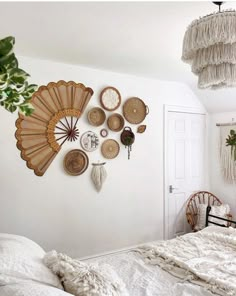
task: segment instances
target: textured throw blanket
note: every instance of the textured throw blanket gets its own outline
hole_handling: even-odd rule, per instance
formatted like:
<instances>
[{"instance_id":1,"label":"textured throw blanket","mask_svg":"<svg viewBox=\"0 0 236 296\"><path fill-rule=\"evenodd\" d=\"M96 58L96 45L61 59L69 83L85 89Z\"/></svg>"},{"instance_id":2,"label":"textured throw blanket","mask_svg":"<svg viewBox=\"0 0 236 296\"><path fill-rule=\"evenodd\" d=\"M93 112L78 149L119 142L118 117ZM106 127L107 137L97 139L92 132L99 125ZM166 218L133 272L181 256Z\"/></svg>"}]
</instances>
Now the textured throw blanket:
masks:
<instances>
[{"instance_id":1,"label":"textured throw blanket","mask_svg":"<svg viewBox=\"0 0 236 296\"><path fill-rule=\"evenodd\" d=\"M204 286L212 292L222 295L236 295L236 229L213 226L209 226L203 230L196 233L191 233L166 241L160 241L153 244L148 244L141 247L136 250L143 256L148 263L159 266L170 273L182 279Z\"/></svg>"}]
</instances>

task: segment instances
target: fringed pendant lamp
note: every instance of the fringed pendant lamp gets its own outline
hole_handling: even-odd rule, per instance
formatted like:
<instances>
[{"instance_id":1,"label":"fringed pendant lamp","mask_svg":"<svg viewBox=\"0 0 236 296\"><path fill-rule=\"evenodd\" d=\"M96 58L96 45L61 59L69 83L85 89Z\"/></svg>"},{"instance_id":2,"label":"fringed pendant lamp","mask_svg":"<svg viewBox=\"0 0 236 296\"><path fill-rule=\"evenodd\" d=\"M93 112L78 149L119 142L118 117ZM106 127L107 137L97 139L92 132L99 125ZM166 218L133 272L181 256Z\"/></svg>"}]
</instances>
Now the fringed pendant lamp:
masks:
<instances>
[{"instance_id":1,"label":"fringed pendant lamp","mask_svg":"<svg viewBox=\"0 0 236 296\"><path fill-rule=\"evenodd\" d=\"M213 2L214 4L219 5L219 11L201 18L193 21L187 29L185 34L183 43L182 60L187 63L191 64L192 72L198 76L198 87L203 89L208 88L212 88L212 89L225 87L236 86L236 10L231 10L221 11L221 6L223 2Z\"/></svg>"}]
</instances>

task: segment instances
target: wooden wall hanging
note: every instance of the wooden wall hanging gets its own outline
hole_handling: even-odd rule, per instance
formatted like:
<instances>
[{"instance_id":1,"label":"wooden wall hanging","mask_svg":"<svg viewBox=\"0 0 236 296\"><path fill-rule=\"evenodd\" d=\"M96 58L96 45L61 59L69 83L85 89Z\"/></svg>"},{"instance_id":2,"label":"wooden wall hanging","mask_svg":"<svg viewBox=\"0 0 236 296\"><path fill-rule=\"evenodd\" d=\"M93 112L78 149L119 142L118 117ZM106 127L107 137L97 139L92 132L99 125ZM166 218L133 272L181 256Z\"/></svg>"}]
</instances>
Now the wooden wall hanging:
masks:
<instances>
[{"instance_id":1,"label":"wooden wall hanging","mask_svg":"<svg viewBox=\"0 0 236 296\"><path fill-rule=\"evenodd\" d=\"M42 176L48 168L66 140L70 141L74 141L79 137L79 132L76 126L79 119L83 113L93 93L93 89L85 87L82 83L59 81L57 83L51 82L46 86L42 86L34 93L30 102L34 106L34 111L31 116L24 116L20 114L16 122L17 131L15 135L17 140L17 146L20 151L21 149L21 156L26 162L28 167L34 170L35 175Z\"/></svg>"}]
</instances>

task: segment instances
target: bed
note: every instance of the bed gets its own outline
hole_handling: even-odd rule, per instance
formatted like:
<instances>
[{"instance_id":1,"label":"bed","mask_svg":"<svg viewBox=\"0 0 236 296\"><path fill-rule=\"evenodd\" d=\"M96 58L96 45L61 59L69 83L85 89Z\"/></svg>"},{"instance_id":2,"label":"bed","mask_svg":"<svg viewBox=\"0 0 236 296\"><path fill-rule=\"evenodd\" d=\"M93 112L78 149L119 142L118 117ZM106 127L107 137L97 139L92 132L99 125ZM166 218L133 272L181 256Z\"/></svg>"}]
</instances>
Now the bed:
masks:
<instances>
[{"instance_id":1,"label":"bed","mask_svg":"<svg viewBox=\"0 0 236 296\"><path fill-rule=\"evenodd\" d=\"M213 224L198 232L184 235L168 241L158 241L154 243L146 244L139 248L124 252L100 257L83 261L84 266L97 266L97 268L109 266L115 273L120 283L124 284L125 290L104 294L94 292L88 287L87 292L76 290L79 296L158 296L201 296L225 295L230 296L236 295L236 229L232 227L220 227ZM65 288L65 278L61 278L54 266L44 265L45 251L35 243L24 237L6 234L0 234L0 296L69 296L75 294L64 291L62 284ZM76 268L80 267L80 261L61 255L75 263ZM208 209L206 224L210 225L212 218ZM236 224L236 222L231 221L231 225Z\"/></svg>"}]
</instances>

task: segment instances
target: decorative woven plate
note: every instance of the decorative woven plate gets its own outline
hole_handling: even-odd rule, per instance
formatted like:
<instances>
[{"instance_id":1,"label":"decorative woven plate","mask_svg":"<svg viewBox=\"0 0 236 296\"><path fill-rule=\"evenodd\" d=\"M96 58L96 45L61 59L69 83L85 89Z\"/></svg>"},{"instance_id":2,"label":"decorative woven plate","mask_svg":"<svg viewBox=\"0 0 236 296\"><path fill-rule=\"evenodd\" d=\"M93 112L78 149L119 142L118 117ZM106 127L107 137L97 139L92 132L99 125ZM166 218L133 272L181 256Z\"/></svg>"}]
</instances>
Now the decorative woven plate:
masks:
<instances>
[{"instance_id":1,"label":"decorative woven plate","mask_svg":"<svg viewBox=\"0 0 236 296\"><path fill-rule=\"evenodd\" d=\"M124 120L123 116L117 113L115 113L113 114L108 117L107 124L110 130L117 132L121 131L123 128L125 123Z\"/></svg>"},{"instance_id":2,"label":"decorative woven plate","mask_svg":"<svg viewBox=\"0 0 236 296\"><path fill-rule=\"evenodd\" d=\"M99 126L103 124L105 122L106 116L105 112L100 108L99 107L95 107L93 108L87 113L87 117L90 124L94 126Z\"/></svg>"},{"instance_id":3,"label":"decorative woven plate","mask_svg":"<svg viewBox=\"0 0 236 296\"><path fill-rule=\"evenodd\" d=\"M108 159L112 159L116 157L119 153L120 147L117 141L116 141L112 139L107 139L109 140L105 140L102 145L101 150L103 156Z\"/></svg>"},{"instance_id":4,"label":"decorative woven plate","mask_svg":"<svg viewBox=\"0 0 236 296\"><path fill-rule=\"evenodd\" d=\"M82 135L80 140L82 148L87 151L90 152L91 152L97 149L99 145L99 139L96 133L95 133L91 131L87 131Z\"/></svg>"},{"instance_id":5,"label":"decorative woven plate","mask_svg":"<svg viewBox=\"0 0 236 296\"><path fill-rule=\"evenodd\" d=\"M149 112L148 108L142 100L136 97L132 97L125 102L123 106L123 114L126 120L129 122L133 124L137 124L141 123Z\"/></svg>"},{"instance_id":6,"label":"decorative woven plate","mask_svg":"<svg viewBox=\"0 0 236 296\"><path fill-rule=\"evenodd\" d=\"M112 111L116 110L120 105L121 103L121 96L119 92L116 88L112 87L107 87L103 89L100 95L100 101L102 106L105 110Z\"/></svg>"},{"instance_id":7,"label":"decorative woven plate","mask_svg":"<svg viewBox=\"0 0 236 296\"><path fill-rule=\"evenodd\" d=\"M64 158L64 168L67 173L74 176L79 175L80 175L85 172L88 166L89 162L89 160L87 154L83 151L78 149L74 149L74 150L69 151Z\"/></svg>"}]
</instances>

